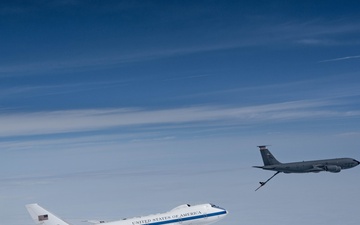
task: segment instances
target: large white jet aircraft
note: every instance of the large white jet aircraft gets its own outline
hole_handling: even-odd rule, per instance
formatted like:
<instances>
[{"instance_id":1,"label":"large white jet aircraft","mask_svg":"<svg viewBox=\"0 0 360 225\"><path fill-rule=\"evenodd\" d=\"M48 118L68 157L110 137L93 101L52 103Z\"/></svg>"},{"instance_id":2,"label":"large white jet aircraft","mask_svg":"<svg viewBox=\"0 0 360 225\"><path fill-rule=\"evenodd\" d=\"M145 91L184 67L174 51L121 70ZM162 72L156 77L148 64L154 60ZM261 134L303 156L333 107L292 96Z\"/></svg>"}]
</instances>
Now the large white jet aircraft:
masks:
<instances>
[{"instance_id":1,"label":"large white jet aircraft","mask_svg":"<svg viewBox=\"0 0 360 225\"><path fill-rule=\"evenodd\" d=\"M213 204L207 204L193 205L185 204L177 207L168 212L150 215L124 219L116 221L109 222L101 221L96 221L92 220L86 221L94 224L109 225L191 225L205 225L213 223L221 219L229 213L226 210ZM37 225L71 225L37 204L27 204L26 207L30 215Z\"/></svg>"}]
</instances>

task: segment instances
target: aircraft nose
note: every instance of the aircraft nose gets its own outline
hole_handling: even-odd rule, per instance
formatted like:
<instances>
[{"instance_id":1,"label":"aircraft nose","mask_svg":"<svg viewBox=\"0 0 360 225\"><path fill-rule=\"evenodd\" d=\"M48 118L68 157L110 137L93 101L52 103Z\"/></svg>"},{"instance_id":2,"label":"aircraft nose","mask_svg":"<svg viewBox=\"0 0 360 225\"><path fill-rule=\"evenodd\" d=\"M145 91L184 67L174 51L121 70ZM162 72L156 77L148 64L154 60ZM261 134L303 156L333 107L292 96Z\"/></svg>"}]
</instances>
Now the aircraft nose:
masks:
<instances>
[{"instance_id":1,"label":"aircraft nose","mask_svg":"<svg viewBox=\"0 0 360 225\"><path fill-rule=\"evenodd\" d=\"M222 210L223 215L227 215L228 214L228 210L224 209L223 208L223 212Z\"/></svg>"}]
</instances>

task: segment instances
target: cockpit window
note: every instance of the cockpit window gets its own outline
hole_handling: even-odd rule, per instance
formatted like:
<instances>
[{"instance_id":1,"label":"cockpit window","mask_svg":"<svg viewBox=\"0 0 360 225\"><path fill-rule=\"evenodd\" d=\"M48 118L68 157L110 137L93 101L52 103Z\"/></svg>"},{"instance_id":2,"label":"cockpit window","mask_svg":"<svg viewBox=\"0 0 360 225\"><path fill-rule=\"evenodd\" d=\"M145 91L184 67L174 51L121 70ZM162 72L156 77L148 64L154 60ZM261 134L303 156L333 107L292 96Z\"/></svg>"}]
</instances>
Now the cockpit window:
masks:
<instances>
[{"instance_id":1,"label":"cockpit window","mask_svg":"<svg viewBox=\"0 0 360 225\"><path fill-rule=\"evenodd\" d=\"M219 209L224 209L214 204L211 204L211 207Z\"/></svg>"}]
</instances>

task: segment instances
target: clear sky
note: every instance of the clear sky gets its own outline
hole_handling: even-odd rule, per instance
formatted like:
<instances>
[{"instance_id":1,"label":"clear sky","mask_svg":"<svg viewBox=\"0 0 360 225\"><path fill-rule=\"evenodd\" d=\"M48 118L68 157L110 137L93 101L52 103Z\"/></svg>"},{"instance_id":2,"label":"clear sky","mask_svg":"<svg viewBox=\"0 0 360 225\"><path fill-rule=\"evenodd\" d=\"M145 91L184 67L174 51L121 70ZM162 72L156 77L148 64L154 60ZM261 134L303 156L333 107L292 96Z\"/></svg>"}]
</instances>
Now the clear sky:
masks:
<instances>
[{"instance_id":1,"label":"clear sky","mask_svg":"<svg viewBox=\"0 0 360 225\"><path fill-rule=\"evenodd\" d=\"M256 145L269 144L274 155L282 162L341 157L360 158L360 4L356 1L124 1L39 0L35 1L0 1L0 223L10 225L29 225L34 224L23 205L35 202L75 224L87 219L111 220L166 211L185 203L193 204L210 202L226 208L231 213L217 225L277 225L282 224L359 225L360 180L359 167L336 174L331 173L279 175L257 193L258 182L266 180L273 173L250 167L263 164Z\"/></svg>"}]
</instances>

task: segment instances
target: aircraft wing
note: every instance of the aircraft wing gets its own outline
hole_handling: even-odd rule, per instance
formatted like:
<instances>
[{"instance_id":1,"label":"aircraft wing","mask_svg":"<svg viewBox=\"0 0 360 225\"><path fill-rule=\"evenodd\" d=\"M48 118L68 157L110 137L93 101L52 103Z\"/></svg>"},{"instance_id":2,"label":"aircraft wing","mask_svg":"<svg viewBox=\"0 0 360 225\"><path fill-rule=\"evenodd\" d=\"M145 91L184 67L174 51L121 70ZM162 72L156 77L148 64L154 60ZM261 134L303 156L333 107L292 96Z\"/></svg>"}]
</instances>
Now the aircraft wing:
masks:
<instances>
[{"instance_id":1,"label":"aircraft wing","mask_svg":"<svg viewBox=\"0 0 360 225\"><path fill-rule=\"evenodd\" d=\"M309 172L320 172L325 170L325 165L321 164L316 164L318 165L313 165L313 167L312 168L307 171Z\"/></svg>"},{"instance_id":2,"label":"aircraft wing","mask_svg":"<svg viewBox=\"0 0 360 225\"><path fill-rule=\"evenodd\" d=\"M87 222L93 224L98 224L105 223L105 221L101 220L87 220L82 222Z\"/></svg>"}]
</instances>

